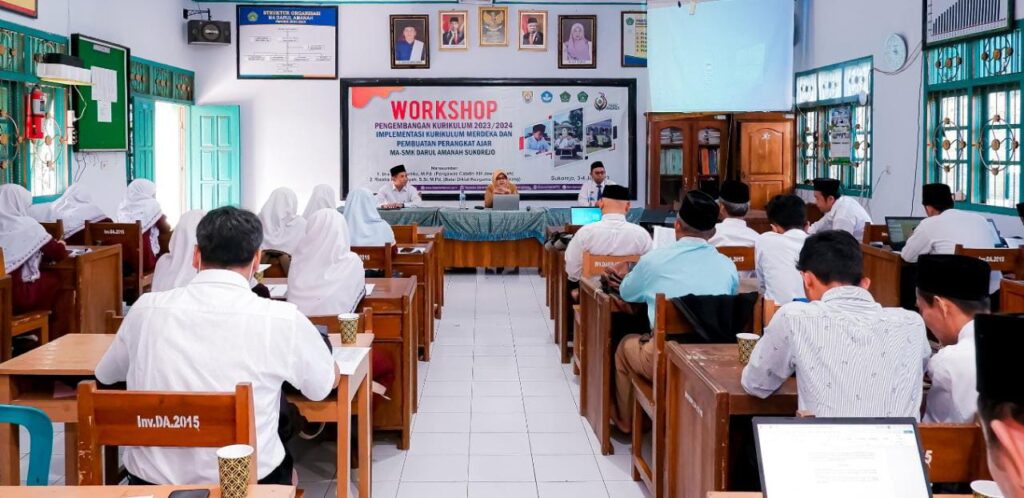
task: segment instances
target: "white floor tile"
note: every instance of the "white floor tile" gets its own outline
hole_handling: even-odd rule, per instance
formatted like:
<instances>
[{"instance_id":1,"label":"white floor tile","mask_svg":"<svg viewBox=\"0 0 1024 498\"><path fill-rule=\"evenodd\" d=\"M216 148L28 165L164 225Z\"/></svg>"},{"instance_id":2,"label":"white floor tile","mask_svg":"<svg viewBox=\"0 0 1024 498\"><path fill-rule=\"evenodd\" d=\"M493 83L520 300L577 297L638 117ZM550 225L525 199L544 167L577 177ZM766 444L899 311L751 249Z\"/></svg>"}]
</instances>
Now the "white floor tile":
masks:
<instances>
[{"instance_id":1,"label":"white floor tile","mask_svg":"<svg viewBox=\"0 0 1024 498\"><path fill-rule=\"evenodd\" d=\"M468 396L453 397L437 396L422 396L419 401L418 408L418 413L466 413L471 411L471 407L470 402L472 398Z\"/></svg>"},{"instance_id":2,"label":"white floor tile","mask_svg":"<svg viewBox=\"0 0 1024 498\"><path fill-rule=\"evenodd\" d=\"M469 480L476 482L534 482L533 459L529 456L498 456L470 455Z\"/></svg>"},{"instance_id":3,"label":"white floor tile","mask_svg":"<svg viewBox=\"0 0 1024 498\"><path fill-rule=\"evenodd\" d=\"M515 356L515 347L511 345L478 345L474 347L474 356L478 357L495 356Z\"/></svg>"},{"instance_id":4,"label":"white floor tile","mask_svg":"<svg viewBox=\"0 0 1024 498\"><path fill-rule=\"evenodd\" d=\"M527 433L526 416L522 413L487 413L485 414L474 414L471 418L471 427L470 431L473 433Z\"/></svg>"},{"instance_id":5,"label":"white floor tile","mask_svg":"<svg viewBox=\"0 0 1024 498\"><path fill-rule=\"evenodd\" d=\"M372 478L374 482L381 481L399 481L401 476L406 457L405 453L380 457L375 453L373 457L373 461Z\"/></svg>"},{"instance_id":6,"label":"white floor tile","mask_svg":"<svg viewBox=\"0 0 1024 498\"><path fill-rule=\"evenodd\" d=\"M468 498L537 498L537 490L535 482L470 482L468 489Z\"/></svg>"},{"instance_id":7,"label":"white floor tile","mask_svg":"<svg viewBox=\"0 0 1024 498\"><path fill-rule=\"evenodd\" d=\"M376 482L375 480L371 488L371 492L372 498L394 498L396 497L399 484L397 481ZM333 485L328 492L327 498L333 498L337 496L336 488ZM350 494L350 496L355 496L354 494Z\"/></svg>"},{"instance_id":8,"label":"white floor tile","mask_svg":"<svg viewBox=\"0 0 1024 498\"><path fill-rule=\"evenodd\" d=\"M473 369L472 375L473 381L520 381L519 372L515 366L510 365L494 366L485 361L482 361L483 364L476 364Z\"/></svg>"},{"instance_id":9,"label":"white floor tile","mask_svg":"<svg viewBox=\"0 0 1024 498\"><path fill-rule=\"evenodd\" d=\"M590 443L585 433L581 431L579 432L549 433L544 433L534 432L529 434L532 453L535 455L591 455L594 453Z\"/></svg>"},{"instance_id":10,"label":"white floor tile","mask_svg":"<svg viewBox=\"0 0 1024 498\"><path fill-rule=\"evenodd\" d=\"M632 458L630 454L625 454L603 455L597 454L595 457L604 481L632 481L631 470Z\"/></svg>"},{"instance_id":11,"label":"white floor tile","mask_svg":"<svg viewBox=\"0 0 1024 498\"><path fill-rule=\"evenodd\" d=\"M412 482L404 481L400 483L398 490L397 498L454 498L467 496L467 482Z\"/></svg>"},{"instance_id":12,"label":"white floor tile","mask_svg":"<svg viewBox=\"0 0 1024 498\"><path fill-rule=\"evenodd\" d=\"M601 481L602 477L593 455L567 455L550 456L536 455L533 459L538 482L587 481Z\"/></svg>"},{"instance_id":13,"label":"white floor tile","mask_svg":"<svg viewBox=\"0 0 1024 498\"><path fill-rule=\"evenodd\" d=\"M469 432L470 418L470 413L420 413L415 415L412 428L413 432L454 433L458 433Z\"/></svg>"},{"instance_id":14,"label":"white floor tile","mask_svg":"<svg viewBox=\"0 0 1024 498\"><path fill-rule=\"evenodd\" d=\"M470 433L444 433L412 432L410 440L410 447L408 451L408 455L469 455Z\"/></svg>"},{"instance_id":15,"label":"white floor tile","mask_svg":"<svg viewBox=\"0 0 1024 498\"><path fill-rule=\"evenodd\" d=\"M600 481L593 481L589 482L538 482L539 498L608 498L609 495L605 487L605 483ZM619 498L616 494L615 498Z\"/></svg>"},{"instance_id":16,"label":"white floor tile","mask_svg":"<svg viewBox=\"0 0 1024 498\"><path fill-rule=\"evenodd\" d=\"M562 396L527 396L523 398L526 413L559 413L570 414L579 413L578 408L571 398Z\"/></svg>"},{"instance_id":17,"label":"white floor tile","mask_svg":"<svg viewBox=\"0 0 1024 498\"><path fill-rule=\"evenodd\" d=\"M531 446L529 436L525 433L474 433L470 435L470 455L505 456L521 455L528 456L531 454Z\"/></svg>"},{"instance_id":18,"label":"white floor tile","mask_svg":"<svg viewBox=\"0 0 1024 498\"><path fill-rule=\"evenodd\" d=\"M582 418L576 414L559 414L527 413L527 423L528 431L534 433L550 433L581 432L586 429L589 430L589 425L584 427Z\"/></svg>"},{"instance_id":19,"label":"white floor tile","mask_svg":"<svg viewBox=\"0 0 1024 498\"><path fill-rule=\"evenodd\" d=\"M473 369L471 365L462 366L430 365L428 368L427 380L432 382L437 381L465 381L473 378Z\"/></svg>"},{"instance_id":20,"label":"white floor tile","mask_svg":"<svg viewBox=\"0 0 1024 498\"><path fill-rule=\"evenodd\" d=\"M402 481L423 482L465 482L468 478L468 456L442 455L409 455L402 473Z\"/></svg>"},{"instance_id":21,"label":"white floor tile","mask_svg":"<svg viewBox=\"0 0 1024 498\"><path fill-rule=\"evenodd\" d=\"M606 481L605 484L610 496L616 498L651 498L652 496L648 491L643 482L627 481Z\"/></svg>"},{"instance_id":22,"label":"white floor tile","mask_svg":"<svg viewBox=\"0 0 1024 498\"><path fill-rule=\"evenodd\" d=\"M473 397L485 397L489 396L510 397L520 396L522 393L520 383L516 381L497 381L495 382L489 381L472 382L472 393Z\"/></svg>"},{"instance_id":23,"label":"white floor tile","mask_svg":"<svg viewBox=\"0 0 1024 498\"><path fill-rule=\"evenodd\" d=\"M467 397L471 395L471 382L467 380L465 381L431 381L427 381L421 394L425 397L430 396L463 397Z\"/></svg>"},{"instance_id":24,"label":"white floor tile","mask_svg":"<svg viewBox=\"0 0 1024 498\"><path fill-rule=\"evenodd\" d=\"M519 375L521 381L556 381L565 380L565 375L561 368L554 366L546 367L519 367Z\"/></svg>"},{"instance_id":25,"label":"white floor tile","mask_svg":"<svg viewBox=\"0 0 1024 498\"><path fill-rule=\"evenodd\" d=\"M520 396L514 396L512 397L478 397L472 398L471 408L473 415L500 413L524 413L524 399Z\"/></svg>"}]
</instances>

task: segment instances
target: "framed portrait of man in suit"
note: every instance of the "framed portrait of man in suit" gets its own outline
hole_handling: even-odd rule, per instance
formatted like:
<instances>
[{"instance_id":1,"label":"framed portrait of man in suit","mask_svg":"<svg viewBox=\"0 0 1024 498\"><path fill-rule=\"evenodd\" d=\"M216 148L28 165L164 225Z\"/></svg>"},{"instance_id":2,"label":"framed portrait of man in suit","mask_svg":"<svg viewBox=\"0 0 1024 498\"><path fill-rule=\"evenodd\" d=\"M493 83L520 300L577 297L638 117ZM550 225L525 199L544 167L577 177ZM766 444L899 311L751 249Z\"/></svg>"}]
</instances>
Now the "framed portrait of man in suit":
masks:
<instances>
[{"instance_id":1,"label":"framed portrait of man in suit","mask_svg":"<svg viewBox=\"0 0 1024 498\"><path fill-rule=\"evenodd\" d=\"M396 69L417 68L426 69L430 67L429 16L423 15L390 15L391 48L391 68Z\"/></svg>"},{"instance_id":2,"label":"framed portrait of man in suit","mask_svg":"<svg viewBox=\"0 0 1024 498\"><path fill-rule=\"evenodd\" d=\"M548 15L546 11L519 11L518 15L519 39L519 50L533 50L544 51L548 49L547 38L547 23Z\"/></svg>"},{"instance_id":3,"label":"framed portrait of man in suit","mask_svg":"<svg viewBox=\"0 0 1024 498\"><path fill-rule=\"evenodd\" d=\"M440 11L439 16L440 50L465 50L469 49L468 38L469 29L467 25L468 19L467 11Z\"/></svg>"}]
</instances>

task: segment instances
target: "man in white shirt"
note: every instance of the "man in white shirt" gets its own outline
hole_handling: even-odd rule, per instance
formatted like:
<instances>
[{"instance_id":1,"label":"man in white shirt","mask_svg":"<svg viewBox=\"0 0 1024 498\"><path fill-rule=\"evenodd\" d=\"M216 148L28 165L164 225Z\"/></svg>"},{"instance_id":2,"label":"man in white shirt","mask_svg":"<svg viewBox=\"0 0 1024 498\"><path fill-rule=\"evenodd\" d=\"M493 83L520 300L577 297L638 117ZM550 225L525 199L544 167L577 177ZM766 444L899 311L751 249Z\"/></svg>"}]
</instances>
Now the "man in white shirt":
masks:
<instances>
[{"instance_id":1,"label":"man in white shirt","mask_svg":"<svg viewBox=\"0 0 1024 498\"><path fill-rule=\"evenodd\" d=\"M719 193L718 202L720 209L720 221L715 228L715 235L707 242L716 247L752 247L759 233L748 227L744 218L749 210L750 202L749 186L739 181L729 180L722 183Z\"/></svg>"},{"instance_id":2,"label":"man in white shirt","mask_svg":"<svg viewBox=\"0 0 1024 498\"><path fill-rule=\"evenodd\" d=\"M843 230L853 235L857 241L863 241L864 226L871 223L871 217L855 198L844 196L840 193L840 184L839 180L823 178L813 180L815 204L824 215L820 220L812 224L808 231L811 235L828 230Z\"/></svg>"},{"instance_id":3,"label":"man in white shirt","mask_svg":"<svg viewBox=\"0 0 1024 498\"><path fill-rule=\"evenodd\" d=\"M590 179L584 182L578 195L577 203L581 206L594 206L603 197L604 187L617 184L612 180L607 178L606 169L601 161L596 161L591 164L590 173Z\"/></svg>"},{"instance_id":4,"label":"man in white shirt","mask_svg":"<svg viewBox=\"0 0 1024 498\"><path fill-rule=\"evenodd\" d=\"M602 219L597 222L581 227L571 240L566 249L565 258L565 268L569 281L578 282L582 274L582 262L584 251L595 255L610 256L644 255L652 249L652 240L650 234L640 226L626 221L626 215L630 208L628 188L617 185L608 185L604 190L603 198L597 202L602 212Z\"/></svg>"},{"instance_id":5,"label":"man in white shirt","mask_svg":"<svg viewBox=\"0 0 1024 498\"><path fill-rule=\"evenodd\" d=\"M921 222L908 239L901 253L901 258L910 263L916 262L921 254L953 254L958 244L968 248L995 248L995 234L988 220L978 214L955 209L953 197L949 186L941 183L923 185L922 194L922 202L928 217ZM989 289L990 294L998 292L1002 274L997 271L990 272Z\"/></svg>"},{"instance_id":6,"label":"man in white shirt","mask_svg":"<svg viewBox=\"0 0 1024 498\"><path fill-rule=\"evenodd\" d=\"M292 304L259 298L250 290L249 281L259 267L263 228L256 215L230 206L210 211L198 224L194 264L199 272L187 286L168 291L143 294L131 308L110 348L96 367L96 377L103 385L126 381L129 391L233 392L237 383L251 382L257 435L257 474L262 484L292 484L292 461L278 433L282 386L286 381L311 400L323 400L337 384L338 371L334 359L324 345L319 331ZM218 482L216 448L127 447L123 459L132 483L177 484L205 484Z\"/></svg>"},{"instance_id":7,"label":"man in white shirt","mask_svg":"<svg viewBox=\"0 0 1024 498\"><path fill-rule=\"evenodd\" d=\"M423 204L416 188L408 183L408 175L404 165L398 165L390 169L392 181L380 188L377 194L378 198L378 207L385 209L396 209L408 207L419 207Z\"/></svg>"},{"instance_id":8,"label":"man in white shirt","mask_svg":"<svg viewBox=\"0 0 1024 498\"><path fill-rule=\"evenodd\" d=\"M918 265L917 294L917 306L926 325L944 347L934 354L928 362L927 373L932 383L925 402L924 422L936 423L967 423L974 420L977 410L974 322L975 315L990 312L988 285L990 266L979 258L951 255L925 255L920 258Z\"/></svg>"},{"instance_id":9,"label":"man in white shirt","mask_svg":"<svg viewBox=\"0 0 1024 498\"><path fill-rule=\"evenodd\" d=\"M1024 391L1020 385L1020 352L1024 347L1024 315L996 315L982 314L977 317L976 329L978 410L987 443L988 467L1004 498L1024 498Z\"/></svg>"},{"instance_id":10,"label":"man in white shirt","mask_svg":"<svg viewBox=\"0 0 1024 498\"><path fill-rule=\"evenodd\" d=\"M812 302L791 302L780 308L753 350L749 363L743 370L741 381L746 393L762 398L768 397L795 373L798 378L798 408L820 417L920 417L924 367L931 353L922 319L915 313L899 308L884 308L874 301L867 289L871 281L864 277L860 242L847 232L832 230L807 237L797 265L803 276L806 295Z\"/></svg>"},{"instance_id":11,"label":"man in white shirt","mask_svg":"<svg viewBox=\"0 0 1024 498\"><path fill-rule=\"evenodd\" d=\"M797 264L801 250L808 235L806 231L807 227L805 203L797 195L776 195L766 206L767 215L771 225L771 231L759 235L755 243L755 268L762 294L779 305L805 298L802 275L797 269Z\"/></svg>"}]
</instances>

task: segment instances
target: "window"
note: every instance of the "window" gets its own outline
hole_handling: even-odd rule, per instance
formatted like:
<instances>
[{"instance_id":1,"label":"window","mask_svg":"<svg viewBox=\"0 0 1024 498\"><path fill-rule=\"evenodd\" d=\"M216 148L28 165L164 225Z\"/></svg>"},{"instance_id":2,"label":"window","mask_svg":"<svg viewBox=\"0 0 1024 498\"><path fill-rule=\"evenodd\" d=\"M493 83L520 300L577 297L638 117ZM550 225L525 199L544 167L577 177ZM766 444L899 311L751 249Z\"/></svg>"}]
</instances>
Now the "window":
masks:
<instances>
[{"instance_id":1,"label":"window","mask_svg":"<svg viewBox=\"0 0 1024 498\"><path fill-rule=\"evenodd\" d=\"M846 194L860 196L871 196L872 162L871 156L872 126L871 92L873 59L868 57L799 73L796 77L797 126L799 131L797 181L806 189L812 179L820 177L834 178L841 181ZM837 153L843 147L841 132L846 132L849 145L849 155ZM848 124L840 120L835 123L829 118L837 113L841 116L849 116Z\"/></svg>"}]
</instances>

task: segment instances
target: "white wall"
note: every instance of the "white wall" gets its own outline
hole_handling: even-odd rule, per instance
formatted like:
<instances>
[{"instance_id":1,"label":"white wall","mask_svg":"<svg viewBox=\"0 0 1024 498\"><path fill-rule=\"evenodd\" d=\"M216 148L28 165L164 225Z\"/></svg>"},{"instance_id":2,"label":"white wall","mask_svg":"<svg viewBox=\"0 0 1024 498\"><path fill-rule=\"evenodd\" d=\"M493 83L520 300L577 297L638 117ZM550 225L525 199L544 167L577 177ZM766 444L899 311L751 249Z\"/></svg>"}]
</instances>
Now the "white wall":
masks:
<instances>
[{"instance_id":1,"label":"white wall","mask_svg":"<svg viewBox=\"0 0 1024 498\"><path fill-rule=\"evenodd\" d=\"M867 205L875 222L880 222L888 215L923 215L919 192L922 182L921 154L922 96L921 57L900 75L890 76L875 72L873 106L874 197ZM917 0L861 0L854 2L827 0L801 0L804 11L800 13L801 24L794 62L796 71L800 71L870 55L874 56L876 66L882 66L884 41L892 32L905 36L911 52L922 40L922 3ZM1004 235L1020 235L1024 232L1018 217L985 214L995 219ZM1015 0L1016 13L1024 13L1024 0ZM918 192L912 203L911 191Z\"/></svg>"},{"instance_id":2,"label":"white wall","mask_svg":"<svg viewBox=\"0 0 1024 498\"><path fill-rule=\"evenodd\" d=\"M510 19L521 9L549 11L549 33L555 33L558 14L598 14L598 70L557 70L556 47L549 43L549 51L540 53L517 51L514 37L506 48L480 48L477 44L478 11L475 5L438 4L343 5L339 7L339 74L341 78L449 77L502 78L638 78L638 175L640 200L645 196L645 129L643 114L649 106L645 69L622 68L620 64L619 13L624 10L637 10L637 6L527 5L510 5ZM293 187L303 204L316 184L327 183L340 191L340 85L338 81L312 81L237 80L236 75L236 51L233 47L189 47L197 72L197 104L241 104L242 164L242 205L257 210L272 190L280 186ZM390 69L388 16L393 13L431 14L431 70L394 70ZM437 11L448 10L469 10L472 34L469 52L442 52L437 50ZM214 19L235 21L235 4L204 4L213 9Z\"/></svg>"}]
</instances>

